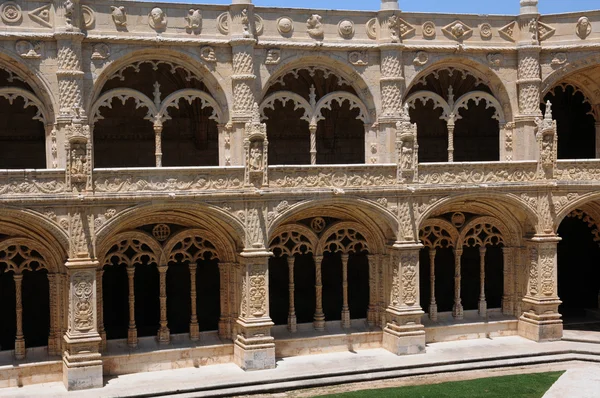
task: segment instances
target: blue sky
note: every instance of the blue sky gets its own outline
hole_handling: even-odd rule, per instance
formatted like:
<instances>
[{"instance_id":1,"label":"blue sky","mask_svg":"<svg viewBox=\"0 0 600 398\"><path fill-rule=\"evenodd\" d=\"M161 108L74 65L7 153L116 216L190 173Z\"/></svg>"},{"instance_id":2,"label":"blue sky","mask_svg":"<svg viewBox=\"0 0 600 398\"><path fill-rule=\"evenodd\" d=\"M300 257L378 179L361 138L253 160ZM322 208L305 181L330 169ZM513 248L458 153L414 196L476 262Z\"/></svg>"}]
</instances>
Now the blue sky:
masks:
<instances>
[{"instance_id":1,"label":"blue sky","mask_svg":"<svg viewBox=\"0 0 600 398\"><path fill-rule=\"evenodd\" d=\"M519 0L400 0L400 6L403 11L418 12L470 13L481 14L517 14L519 10ZM380 0L254 0L253 3L258 6L270 6L323 9L377 10L380 6ZM600 9L600 0L539 0L540 12L544 14ZM230 4L232 0L175 0L179 2L223 4Z\"/></svg>"}]
</instances>

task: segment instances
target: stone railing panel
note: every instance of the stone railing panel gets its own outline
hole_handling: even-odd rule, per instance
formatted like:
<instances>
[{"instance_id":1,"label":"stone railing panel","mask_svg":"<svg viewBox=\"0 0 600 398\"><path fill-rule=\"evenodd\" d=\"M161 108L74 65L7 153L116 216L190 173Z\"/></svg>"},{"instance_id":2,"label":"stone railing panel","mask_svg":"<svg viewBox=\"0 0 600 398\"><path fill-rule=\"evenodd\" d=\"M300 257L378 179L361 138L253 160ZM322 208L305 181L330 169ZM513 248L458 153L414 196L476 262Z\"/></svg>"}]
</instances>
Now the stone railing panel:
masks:
<instances>
[{"instance_id":1,"label":"stone railing panel","mask_svg":"<svg viewBox=\"0 0 600 398\"><path fill-rule=\"evenodd\" d=\"M340 188L352 188L369 187L392 186L396 185L396 165L344 165L336 166L317 165L313 166L273 166L269 167L270 188L319 188L323 187Z\"/></svg>"},{"instance_id":2,"label":"stone railing panel","mask_svg":"<svg viewBox=\"0 0 600 398\"><path fill-rule=\"evenodd\" d=\"M527 161L525 162L480 162L458 163L427 163L419 165L418 183L422 184L468 184L519 182L536 181L537 171L537 161Z\"/></svg>"}]
</instances>

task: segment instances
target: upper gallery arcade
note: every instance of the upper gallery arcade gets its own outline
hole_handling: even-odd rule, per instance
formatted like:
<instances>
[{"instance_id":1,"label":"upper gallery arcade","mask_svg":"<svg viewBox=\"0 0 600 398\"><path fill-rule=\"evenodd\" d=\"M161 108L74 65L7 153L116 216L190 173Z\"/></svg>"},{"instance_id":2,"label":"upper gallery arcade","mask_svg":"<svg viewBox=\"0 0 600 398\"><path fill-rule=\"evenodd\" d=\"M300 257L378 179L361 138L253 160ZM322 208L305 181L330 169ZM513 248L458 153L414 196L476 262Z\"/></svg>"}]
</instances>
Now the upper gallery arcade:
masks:
<instances>
[{"instance_id":1,"label":"upper gallery arcade","mask_svg":"<svg viewBox=\"0 0 600 398\"><path fill-rule=\"evenodd\" d=\"M102 0L9 1L0 2L0 293L4 305L0 309L0 386L28 377L20 366L42 351L47 359L36 365L72 389L102 386L102 376L145 371L145 364L195 366L193 358L174 360L168 346L174 340L209 363L233 361L244 369L271 369L277 357L314 352L299 340L303 333L316 333L330 349L346 349L333 331L340 327L356 340L357 347L379 345L399 354L422 353L428 341L458 338L453 329L480 336L471 319L493 319L497 334L516 334L538 341L559 339L565 316L598 307L599 277L592 260L581 260L581 270L565 266L572 258L599 259L600 199L600 10L540 16L536 0L521 0L519 15L466 15L402 12L397 0L383 0L377 12L254 7L251 0L235 0L226 6ZM460 329L440 327L448 321Z\"/></svg>"}]
</instances>

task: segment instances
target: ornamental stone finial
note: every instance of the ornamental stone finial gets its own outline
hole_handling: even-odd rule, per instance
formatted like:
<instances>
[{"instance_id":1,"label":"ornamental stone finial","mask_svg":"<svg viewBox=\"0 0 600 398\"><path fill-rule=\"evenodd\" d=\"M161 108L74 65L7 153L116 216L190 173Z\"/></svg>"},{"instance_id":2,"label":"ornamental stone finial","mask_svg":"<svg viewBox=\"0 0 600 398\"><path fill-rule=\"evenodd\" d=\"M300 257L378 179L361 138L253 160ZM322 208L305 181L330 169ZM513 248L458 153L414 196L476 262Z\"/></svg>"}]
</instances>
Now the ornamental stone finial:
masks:
<instances>
[{"instance_id":1,"label":"ornamental stone finial","mask_svg":"<svg viewBox=\"0 0 600 398\"><path fill-rule=\"evenodd\" d=\"M398 0L381 0L381 9L382 11L393 10L399 10L399 4Z\"/></svg>"},{"instance_id":2,"label":"ornamental stone finial","mask_svg":"<svg viewBox=\"0 0 600 398\"><path fill-rule=\"evenodd\" d=\"M520 0L520 15L522 15L539 14L538 5L538 0Z\"/></svg>"}]
</instances>

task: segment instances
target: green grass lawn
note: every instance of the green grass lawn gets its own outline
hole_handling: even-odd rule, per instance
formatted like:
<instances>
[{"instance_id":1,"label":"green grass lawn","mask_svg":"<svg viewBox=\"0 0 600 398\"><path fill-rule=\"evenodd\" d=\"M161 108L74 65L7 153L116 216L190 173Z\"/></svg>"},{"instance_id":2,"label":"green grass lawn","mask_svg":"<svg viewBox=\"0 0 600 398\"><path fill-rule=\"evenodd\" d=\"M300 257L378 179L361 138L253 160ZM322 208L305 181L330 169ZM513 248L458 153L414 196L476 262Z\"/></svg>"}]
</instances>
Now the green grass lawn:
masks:
<instances>
[{"instance_id":1,"label":"green grass lawn","mask_svg":"<svg viewBox=\"0 0 600 398\"><path fill-rule=\"evenodd\" d=\"M369 390L330 395L325 397L360 398L364 397L373 398L387 397L400 398L492 398L541 398L544 394L564 372L553 372L505 376L464 381L442 383L438 384Z\"/></svg>"}]
</instances>

